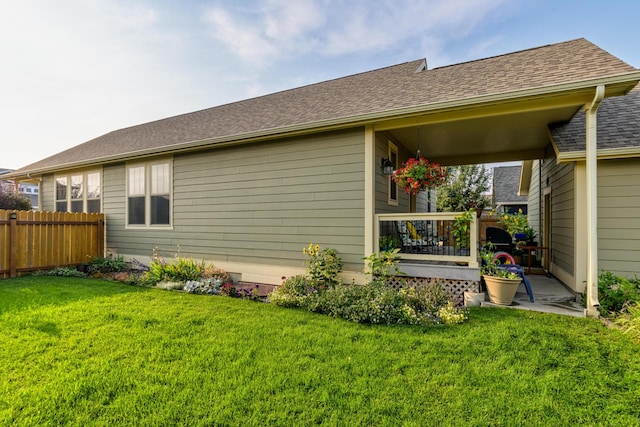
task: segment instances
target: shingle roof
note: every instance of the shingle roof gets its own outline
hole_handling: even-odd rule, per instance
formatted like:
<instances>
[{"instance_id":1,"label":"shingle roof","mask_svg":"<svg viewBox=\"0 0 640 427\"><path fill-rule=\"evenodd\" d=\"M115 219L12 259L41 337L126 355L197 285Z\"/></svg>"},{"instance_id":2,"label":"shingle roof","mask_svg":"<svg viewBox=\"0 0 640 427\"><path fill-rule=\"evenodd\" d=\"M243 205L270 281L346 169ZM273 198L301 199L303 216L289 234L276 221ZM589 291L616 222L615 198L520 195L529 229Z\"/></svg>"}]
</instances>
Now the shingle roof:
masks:
<instances>
[{"instance_id":1,"label":"shingle roof","mask_svg":"<svg viewBox=\"0 0 640 427\"><path fill-rule=\"evenodd\" d=\"M493 168L493 190L495 203L514 202L525 202L528 200L527 196L518 196L521 168L521 166L503 166Z\"/></svg>"},{"instance_id":2,"label":"shingle roof","mask_svg":"<svg viewBox=\"0 0 640 427\"><path fill-rule=\"evenodd\" d=\"M599 106L597 113L597 143L598 149L640 147L640 87L637 87L625 96L604 99ZM557 124L549 126L553 138L560 153L566 152L584 151L586 147L586 119L584 111L580 111L568 124Z\"/></svg>"},{"instance_id":3,"label":"shingle roof","mask_svg":"<svg viewBox=\"0 0 640 427\"><path fill-rule=\"evenodd\" d=\"M570 41L465 63L416 72L423 60L419 60L359 74L224 105L114 131L20 169L16 173L36 172L72 164L84 164L104 158L123 158L138 152L163 151L180 144L214 139L218 141L239 139L243 136L275 134L295 127L311 129L330 122L355 123L365 115L380 117L389 116L396 110L467 98L604 77L637 71L636 69L584 39Z\"/></svg>"}]
</instances>

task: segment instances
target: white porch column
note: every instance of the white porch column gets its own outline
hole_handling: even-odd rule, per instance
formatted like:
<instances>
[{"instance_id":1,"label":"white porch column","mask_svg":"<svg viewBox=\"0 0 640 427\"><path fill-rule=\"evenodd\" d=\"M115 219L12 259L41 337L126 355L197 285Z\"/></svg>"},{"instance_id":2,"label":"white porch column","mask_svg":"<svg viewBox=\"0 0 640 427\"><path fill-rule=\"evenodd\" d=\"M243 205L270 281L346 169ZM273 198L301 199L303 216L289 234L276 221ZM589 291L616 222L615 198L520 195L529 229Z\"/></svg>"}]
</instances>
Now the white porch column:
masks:
<instances>
[{"instance_id":1,"label":"white porch column","mask_svg":"<svg viewBox=\"0 0 640 427\"><path fill-rule=\"evenodd\" d=\"M375 157L375 134L371 125L365 126L365 141L364 160L365 164L364 191L364 256L367 257L375 252L374 237L376 233L375 225L375 166L377 165Z\"/></svg>"},{"instance_id":2,"label":"white porch column","mask_svg":"<svg viewBox=\"0 0 640 427\"><path fill-rule=\"evenodd\" d=\"M587 290L585 315L589 317L598 317L599 314L598 309L599 305L598 294L598 256L597 215L597 109L604 96L605 89L603 85L597 86L594 98L590 105L585 105L586 121L586 182L587 226Z\"/></svg>"}]
</instances>

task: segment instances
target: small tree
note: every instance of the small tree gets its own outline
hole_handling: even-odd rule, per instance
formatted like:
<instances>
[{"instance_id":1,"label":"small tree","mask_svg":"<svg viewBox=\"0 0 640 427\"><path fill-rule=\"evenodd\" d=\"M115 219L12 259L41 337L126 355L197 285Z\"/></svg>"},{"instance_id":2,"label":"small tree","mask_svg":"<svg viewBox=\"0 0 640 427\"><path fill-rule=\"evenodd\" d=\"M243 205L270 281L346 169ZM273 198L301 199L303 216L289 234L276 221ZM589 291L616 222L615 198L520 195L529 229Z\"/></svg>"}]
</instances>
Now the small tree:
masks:
<instances>
[{"instance_id":1,"label":"small tree","mask_svg":"<svg viewBox=\"0 0 640 427\"><path fill-rule=\"evenodd\" d=\"M31 201L26 197L19 195L15 190L14 184L6 182L0 182L0 209L11 210L31 210L32 208Z\"/></svg>"},{"instance_id":2,"label":"small tree","mask_svg":"<svg viewBox=\"0 0 640 427\"><path fill-rule=\"evenodd\" d=\"M489 189L490 177L491 179L490 171L483 165L464 165L450 167L448 173L448 179L446 184L436 188L437 206L438 211L461 212L473 208L479 211L491 205L491 200L484 195Z\"/></svg>"}]
</instances>

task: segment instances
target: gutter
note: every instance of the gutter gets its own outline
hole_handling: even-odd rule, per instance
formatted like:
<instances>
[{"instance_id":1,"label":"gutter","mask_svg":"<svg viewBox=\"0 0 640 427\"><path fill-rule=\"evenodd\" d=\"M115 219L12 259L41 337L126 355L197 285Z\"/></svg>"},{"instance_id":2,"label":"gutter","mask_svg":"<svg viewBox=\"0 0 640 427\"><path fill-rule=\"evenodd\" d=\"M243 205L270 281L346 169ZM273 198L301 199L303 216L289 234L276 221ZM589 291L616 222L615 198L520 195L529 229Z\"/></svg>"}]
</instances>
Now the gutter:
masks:
<instances>
[{"instance_id":1,"label":"gutter","mask_svg":"<svg viewBox=\"0 0 640 427\"><path fill-rule=\"evenodd\" d=\"M627 73L566 83L510 91L472 97L418 105L392 110L381 111L314 122L307 122L284 127L265 129L257 131L192 141L171 145L112 155L36 169L26 170L14 175L7 175L13 179L23 176L27 173L40 174L96 164L109 163L154 155L169 154L187 150L220 147L241 143L246 143L304 134L362 126L382 120L400 119L423 114L456 110L513 102L528 98L536 98L580 91L591 94L594 86L631 86L620 93L625 94L640 81L640 70Z\"/></svg>"}]
</instances>

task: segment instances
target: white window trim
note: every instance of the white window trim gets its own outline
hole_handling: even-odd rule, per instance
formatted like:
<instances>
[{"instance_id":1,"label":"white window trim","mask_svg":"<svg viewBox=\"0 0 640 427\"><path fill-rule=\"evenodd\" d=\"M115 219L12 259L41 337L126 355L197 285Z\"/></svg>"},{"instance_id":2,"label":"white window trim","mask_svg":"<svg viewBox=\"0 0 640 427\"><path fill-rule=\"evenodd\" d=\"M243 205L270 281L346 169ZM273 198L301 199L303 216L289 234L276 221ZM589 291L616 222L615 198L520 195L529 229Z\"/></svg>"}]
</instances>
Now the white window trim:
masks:
<instances>
[{"instance_id":1,"label":"white window trim","mask_svg":"<svg viewBox=\"0 0 640 427\"><path fill-rule=\"evenodd\" d=\"M83 213L87 213L87 175L94 173L98 174L100 178L100 199L99 197L100 204L98 213L103 213L103 194L104 190L103 185L103 171L101 167L100 169L92 169L77 171L72 171L62 174L62 173L54 175L53 186L53 210L57 212L57 203L62 200L57 199L57 179L64 177L67 179L66 201L67 207L65 212L71 212L71 177L73 176L82 175L83 185ZM38 192L35 194L39 194L39 190Z\"/></svg>"},{"instance_id":2,"label":"white window trim","mask_svg":"<svg viewBox=\"0 0 640 427\"><path fill-rule=\"evenodd\" d=\"M174 211L173 206L173 158L162 159L144 162L127 163L125 167L126 171L125 176L125 229L148 230L173 230ZM168 164L169 178L169 224L151 224L151 166L159 164ZM129 170L136 167L144 167L145 172L145 224L129 224Z\"/></svg>"},{"instance_id":3,"label":"white window trim","mask_svg":"<svg viewBox=\"0 0 640 427\"><path fill-rule=\"evenodd\" d=\"M398 184L394 182L391 176L388 176L387 179L388 180L387 184L388 205L394 206L398 206L399 192L399 188ZM392 157L392 153L395 154L395 163L393 163L394 171L398 169L398 148L393 142L389 141L388 142L387 158L391 161ZM392 198L392 186L395 186L395 199Z\"/></svg>"}]
</instances>

